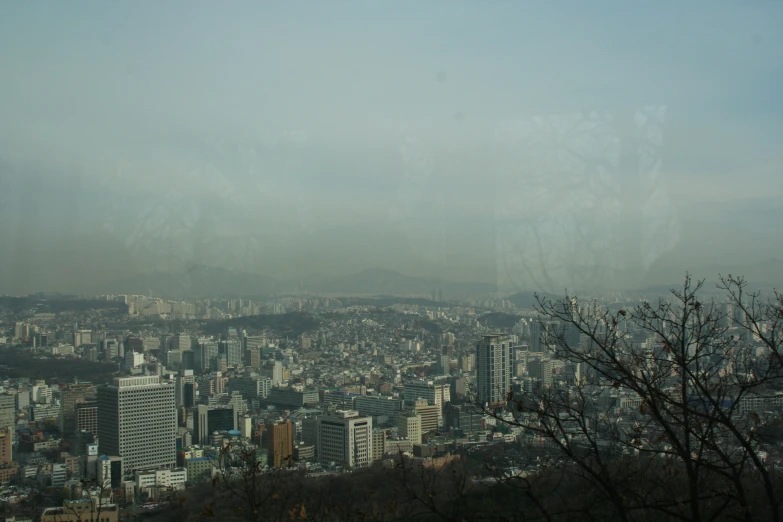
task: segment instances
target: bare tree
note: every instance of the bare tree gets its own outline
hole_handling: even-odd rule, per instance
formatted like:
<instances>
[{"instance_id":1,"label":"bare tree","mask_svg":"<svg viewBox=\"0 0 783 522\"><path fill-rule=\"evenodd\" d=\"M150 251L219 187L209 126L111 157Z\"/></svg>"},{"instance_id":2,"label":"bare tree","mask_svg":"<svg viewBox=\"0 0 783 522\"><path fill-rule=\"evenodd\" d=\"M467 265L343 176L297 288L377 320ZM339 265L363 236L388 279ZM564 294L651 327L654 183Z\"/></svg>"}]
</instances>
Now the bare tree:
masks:
<instances>
[{"instance_id":1,"label":"bare tree","mask_svg":"<svg viewBox=\"0 0 783 522\"><path fill-rule=\"evenodd\" d=\"M747 283L741 278L724 277L718 286L728 299L723 303L699 299L704 282L686 277L682 288L655 303L644 302L628 310L610 310L594 302L584 303L570 296L555 301L538 297L538 309L548 345L565 371L564 377L526 389L508 390L506 405L488 412L503 422L523 428L526 438L543 453L535 472L558 470L581 482L585 494L557 500L553 490L541 506L542 518L551 519L553 513L568 518L610 517L621 520L780 520L780 486L775 482L775 470L765 462L770 445L758 434L780 417L783 381L782 353L780 344L783 304L780 293L765 301L759 293L746 294ZM582 342L574 344L573 332L577 330Z\"/></svg>"}]
</instances>

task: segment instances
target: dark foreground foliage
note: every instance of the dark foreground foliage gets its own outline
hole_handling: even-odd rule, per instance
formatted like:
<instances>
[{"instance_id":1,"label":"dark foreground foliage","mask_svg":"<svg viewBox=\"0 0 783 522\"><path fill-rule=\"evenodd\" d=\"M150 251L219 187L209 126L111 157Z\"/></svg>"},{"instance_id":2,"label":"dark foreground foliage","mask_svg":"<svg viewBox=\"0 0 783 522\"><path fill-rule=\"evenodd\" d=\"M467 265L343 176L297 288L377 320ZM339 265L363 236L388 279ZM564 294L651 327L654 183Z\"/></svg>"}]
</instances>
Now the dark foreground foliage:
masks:
<instances>
[{"instance_id":1,"label":"dark foreground foliage","mask_svg":"<svg viewBox=\"0 0 783 522\"><path fill-rule=\"evenodd\" d=\"M616 510L578 469L566 464L534 468L528 473L510 477L486 468L491 478L479 479L465 470L464 459L455 459L439 467L420 461L397 457L393 463L377 464L369 469L338 476L310 476L303 472L273 471L244 477L233 483L223 483L220 479L194 488L172 500L166 509L148 517L155 521L296 521L366 521L391 522L411 520L434 521L583 521L615 519ZM631 518L638 521L688 520L688 516L678 516L675 502L670 516L658 509L673 490L688 486L678 466L651 459L617 459L611 468L626 481L622 491L629 499ZM704 502L719 511L724 502L723 492L703 484ZM748 499L762 511L764 507L764 494ZM714 520L733 520L738 513L724 512ZM649 503L655 503L656 509L647 509Z\"/></svg>"}]
</instances>

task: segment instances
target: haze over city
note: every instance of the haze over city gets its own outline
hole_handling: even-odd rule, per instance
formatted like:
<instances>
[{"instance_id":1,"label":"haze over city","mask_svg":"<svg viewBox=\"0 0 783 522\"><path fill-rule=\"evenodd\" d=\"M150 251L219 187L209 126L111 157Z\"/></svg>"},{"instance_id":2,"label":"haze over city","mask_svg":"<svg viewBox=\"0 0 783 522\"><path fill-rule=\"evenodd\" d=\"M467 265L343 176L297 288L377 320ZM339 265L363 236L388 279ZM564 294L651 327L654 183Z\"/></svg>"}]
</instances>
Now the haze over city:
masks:
<instances>
[{"instance_id":1,"label":"haze over city","mask_svg":"<svg viewBox=\"0 0 783 522\"><path fill-rule=\"evenodd\" d=\"M168 2L164 4L23 2L5 5L0 20L0 221L0 292L21 294L33 291L110 291L118 280L160 272L178 274L203 266L261 275L280 281L328 281L370 269L394 270L406 276L495 285L502 291L631 288L678 282L686 269L711 277L720 272L741 272L757 282L777 283L783 254L781 184L783 121L782 2L721 2L709 6L679 2L536 5L517 2L379 3Z\"/></svg>"}]
</instances>

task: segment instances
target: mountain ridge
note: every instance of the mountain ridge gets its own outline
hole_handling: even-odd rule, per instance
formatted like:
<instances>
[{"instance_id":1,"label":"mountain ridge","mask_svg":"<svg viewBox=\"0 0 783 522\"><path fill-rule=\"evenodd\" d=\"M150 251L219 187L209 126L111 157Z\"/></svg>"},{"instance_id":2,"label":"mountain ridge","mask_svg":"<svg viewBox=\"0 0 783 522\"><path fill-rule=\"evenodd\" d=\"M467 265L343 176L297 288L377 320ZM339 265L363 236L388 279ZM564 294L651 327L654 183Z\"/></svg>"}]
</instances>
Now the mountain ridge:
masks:
<instances>
[{"instance_id":1,"label":"mountain ridge","mask_svg":"<svg viewBox=\"0 0 783 522\"><path fill-rule=\"evenodd\" d=\"M443 292L444 297L459 297L488 294L496 291L495 286L487 283L456 282L405 275L395 271L381 268L369 268L349 275L323 279L319 281L312 277L281 281L267 276L203 265L196 265L181 273L156 272L131 276L108 284L109 293L151 294L164 297L215 297L234 296L261 297L284 293L301 292L318 295L351 295L362 296L391 295L400 296L423 295L429 296L434 292ZM303 280L308 281L305 287Z\"/></svg>"}]
</instances>

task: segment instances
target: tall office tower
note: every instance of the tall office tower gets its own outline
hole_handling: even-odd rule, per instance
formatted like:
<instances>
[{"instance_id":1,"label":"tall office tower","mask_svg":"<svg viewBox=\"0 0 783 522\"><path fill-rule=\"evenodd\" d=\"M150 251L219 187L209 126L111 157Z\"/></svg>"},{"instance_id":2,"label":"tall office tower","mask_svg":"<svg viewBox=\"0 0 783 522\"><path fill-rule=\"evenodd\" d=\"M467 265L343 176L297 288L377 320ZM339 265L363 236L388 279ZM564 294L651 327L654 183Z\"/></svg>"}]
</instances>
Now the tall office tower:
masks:
<instances>
[{"instance_id":1,"label":"tall office tower","mask_svg":"<svg viewBox=\"0 0 783 522\"><path fill-rule=\"evenodd\" d=\"M195 354L193 350L188 350L181 353L181 369L186 370L191 370L191 371L195 369Z\"/></svg>"},{"instance_id":2,"label":"tall office tower","mask_svg":"<svg viewBox=\"0 0 783 522\"><path fill-rule=\"evenodd\" d=\"M195 357L196 370L200 371L209 370L213 370L217 368L217 361L219 350L218 343L214 341L207 341L199 342L198 348L198 352Z\"/></svg>"},{"instance_id":3,"label":"tall office tower","mask_svg":"<svg viewBox=\"0 0 783 522\"><path fill-rule=\"evenodd\" d=\"M135 335L128 335L125 340L124 345L125 354L129 351L135 351L141 353L145 352L145 345L143 340L139 337Z\"/></svg>"},{"instance_id":4,"label":"tall office tower","mask_svg":"<svg viewBox=\"0 0 783 522\"><path fill-rule=\"evenodd\" d=\"M277 468L291 467L293 463L293 425L289 419L282 422L273 424L267 424L265 431L267 439L268 463Z\"/></svg>"},{"instance_id":5,"label":"tall office tower","mask_svg":"<svg viewBox=\"0 0 783 522\"><path fill-rule=\"evenodd\" d=\"M441 353L437 359L437 368L439 373L445 375L450 375L451 369L451 357L446 353Z\"/></svg>"},{"instance_id":6,"label":"tall office tower","mask_svg":"<svg viewBox=\"0 0 783 522\"><path fill-rule=\"evenodd\" d=\"M74 347L78 347L85 344L92 344L92 334L91 330L77 330L73 332L73 343Z\"/></svg>"},{"instance_id":7,"label":"tall office tower","mask_svg":"<svg viewBox=\"0 0 783 522\"><path fill-rule=\"evenodd\" d=\"M197 387L198 385L194 382L185 382L183 385L183 397L182 406L186 408L190 408L194 407L196 403L197 393Z\"/></svg>"},{"instance_id":8,"label":"tall office tower","mask_svg":"<svg viewBox=\"0 0 783 522\"><path fill-rule=\"evenodd\" d=\"M87 431L94 435L97 434L98 424L98 405L96 400L90 400L81 403L77 403L75 409L75 425L74 432Z\"/></svg>"},{"instance_id":9,"label":"tall office tower","mask_svg":"<svg viewBox=\"0 0 783 522\"><path fill-rule=\"evenodd\" d=\"M534 319L530 326L529 351L535 353L543 353L545 344L545 329L538 319Z\"/></svg>"},{"instance_id":10,"label":"tall office tower","mask_svg":"<svg viewBox=\"0 0 783 522\"><path fill-rule=\"evenodd\" d=\"M115 378L113 385L98 386L98 427L99 449L101 454L121 457L124 469L128 471L165 467L173 467L176 463L176 446L177 420L174 385L161 382L159 376Z\"/></svg>"},{"instance_id":11,"label":"tall office tower","mask_svg":"<svg viewBox=\"0 0 783 522\"><path fill-rule=\"evenodd\" d=\"M271 379L272 385L280 385L283 381L283 363L280 361L270 361L262 367L261 370L261 375L270 379Z\"/></svg>"},{"instance_id":12,"label":"tall office tower","mask_svg":"<svg viewBox=\"0 0 783 522\"><path fill-rule=\"evenodd\" d=\"M317 420L317 453L320 464L328 464L334 463L348 469L366 467L371 464L373 452L372 421L371 417L360 417L358 412L353 410L339 411L333 416L322 417Z\"/></svg>"},{"instance_id":13,"label":"tall office tower","mask_svg":"<svg viewBox=\"0 0 783 522\"><path fill-rule=\"evenodd\" d=\"M555 344L560 348L562 343L570 350L575 350L579 348L581 334L576 326L567 321L554 321L547 327L551 330L550 337L552 337L551 344ZM578 316L580 311L577 302L573 298L568 300L559 302L555 305L558 312L561 316L566 318Z\"/></svg>"},{"instance_id":14,"label":"tall office tower","mask_svg":"<svg viewBox=\"0 0 783 522\"><path fill-rule=\"evenodd\" d=\"M25 323L17 322L14 326L14 332L13 339L20 340L24 340L26 335L27 330L27 326Z\"/></svg>"},{"instance_id":15,"label":"tall office tower","mask_svg":"<svg viewBox=\"0 0 783 522\"><path fill-rule=\"evenodd\" d=\"M459 369L464 372L472 372L475 368L475 363L476 353L464 353L459 356Z\"/></svg>"},{"instance_id":16,"label":"tall office tower","mask_svg":"<svg viewBox=\"0 0 783 522\"><path fill-rule=\"evenodd\" d=\"M539 381L543 387L547 388L551 386L553 381L553 373L554 365L552 360L548 357L531 357L526 366L528 376Z\"/></svg>"},{"instance_id":17,"label":"tall office tower","mask_svg":"<svg viewBox=\"0 0 783 522\"><path fill-rule=\"evenodd\" d=\"M114 358L119 356L119 349L117 341L113 339L105 339L100 342L100 352L102 353L105 360L110 360Z\"/></svg>"},{"instance_id":18,"label":"tall office tower","mask_svg":"<svg viewBox=\"0 0 783 522\"><path fill-rule=\"evenodd\" d=\"M257 370L261 368L261 350L257 348L248 349L245 354L246 361L245 365Z\"/></svg>"},{"instance_id":19,"label":"tall office tower","mask_svg":"<svg viewBox=\"0 0 783 522\"><path fill-rule=\"evenodd\" d=\"M503 404L510 389L511 383L511 369L510 350L511 342L503 335L487 335L477 346L477 398L479 403L489 406Z\"/></svg>"},{"instance_id":20,"label":"tall office tower","mask_svg":"<svg viewBox=\"0 0 783 522\"><path fill-rule=\"evenodd\" d=\"M219 354L224 355L227 367L237 367L242 361L242 345L240 341L236 339L230 339L228 340L224 340L219 342Z\"/></svg>"},{"instance_id":21,"label":"tall office tower","mask_svg":"<svg viewBox=\"0 0 783 522\"><path fill-rule=\"evenodd\" d=\"M184 388L187 383L195 383L195 377L193 374L193 370L186 370L182 369L184 370L180 370L180 374L176 378L175 402L178 408L184 406ZM191 398L192 401L192 395Z\"/></svg>"},{"instance_id":22,"label":"tall office tower","mask_svg":"<svg viewBox=\"0 0 783 522\"><path fill-rule=\"evenodd\" d=\"M4 430L0 431L0 467L4 467L10 465L13 459L12 449L13 437L13 432L11 428L7 428Z\"/></svg>"},{"instance_id":23,"label":"tall office tower","mask_svg":"<svg viewBox=\"0 0 783 522\"><path fill-rule=\"evenodd\" d=\"M160 354L166 354L169 350L173 349L174 341L174 337L169 335L165 335L160 338L159 345L159 350Z\"/></svg>"},{"instance_id":24,"label":"tall office tower","mask_svg":"<svg viewBox=\"0 0 783 522\"><path fill-rule=\"evenodd\" d=\"M164 360L167 368L180 370L181 366L182 356L182 352L175 350L169 350L165 355Z\"/></svg>"},{"instance_id":25,"label":"tall office tower","mask_svg":"<svg viewBox=\"0 0 783 522\"><path fill-rule=\"evenodd\" d=\"M387 434L386 430L376 428L373 430L372 437L373 442L372 446L373 450L372 460L373 462L378 461L382 459L385 453L385 442Z\"/></svg>"},{"instance_id":26,"label":"tall office tower","mask_svg":"<svg viewBox=\"0 0 783 522\"><path fill-rule=\"evenodd\" d=\"M76 432L76 405L95 398L95 386L91 383L76 383L74 384L69 384L67 389L61 392L61 405L59 419L59 428L64 436L69 437Z\"/></svg>"},{"instance_id":27,"label":"tall office tower","mask_svg":"<svg viewBox=\"0 0 783 522\"><path fill-rule=\"evenodd\" d=\"M421 416L411 412L406 412L399 416L398 421L399 433L400 437L407 438L414 444L422 444L422 420Z\"/></svg>"},{"instance_id":28,"label":"tall office tower","mask_svg":"<svg viewBox=\"0 0 783 522\"><path fill-rule=\"evenodd\" d=\"M183 333L179 333L173 338L172 343L172 348L181 352L187 351L191 350L191 339L189 335Z\"/></svg>"},{"instance_id":29,"label":"tall office tower","mask_svg":"<svg viewBox=\"0 0 783 522\"><path fill-rule=\"evenodd\" d=\"M318 429L318 422L319 416L314 416L312 417L307 417L302 420L301 442L302 442L308 445L313 445L317 451Z\"/></svg>"},{"instance_id":30,"label":"tall office tower","mask_svg":"<svg viewBox=\"0 0 783 522\"><path fill-rule=\"evenodd\" d=\"M7 428L6 430L0 431L0 483L6 484L17 476L18 464L12 460L12 444L14 432L11 428Z\"/></svg>"},{"instance_id":31,"label":"tall office tower","mask_svg":"<svg viewBox=\"0 0 783 522\"><path fill-rule=\"evenodd\" d=\"M450 402L462 402L467 394L467 382L465 378L461 377L452 377L449 379L450 393ZM445 405L444 408L445 411Z\"/></svg>"},{"instance_id":32,"label":"tall office tower","mask_svg":"<svg viewBox=\"0 0 783 522\"><path fill-rule=\"evenodd\" d=\"M10 427L10 428L15 429L16 421L16 401L14 395L8 394L0 394L0 432Z\"/></svg>"}]
</instances>

